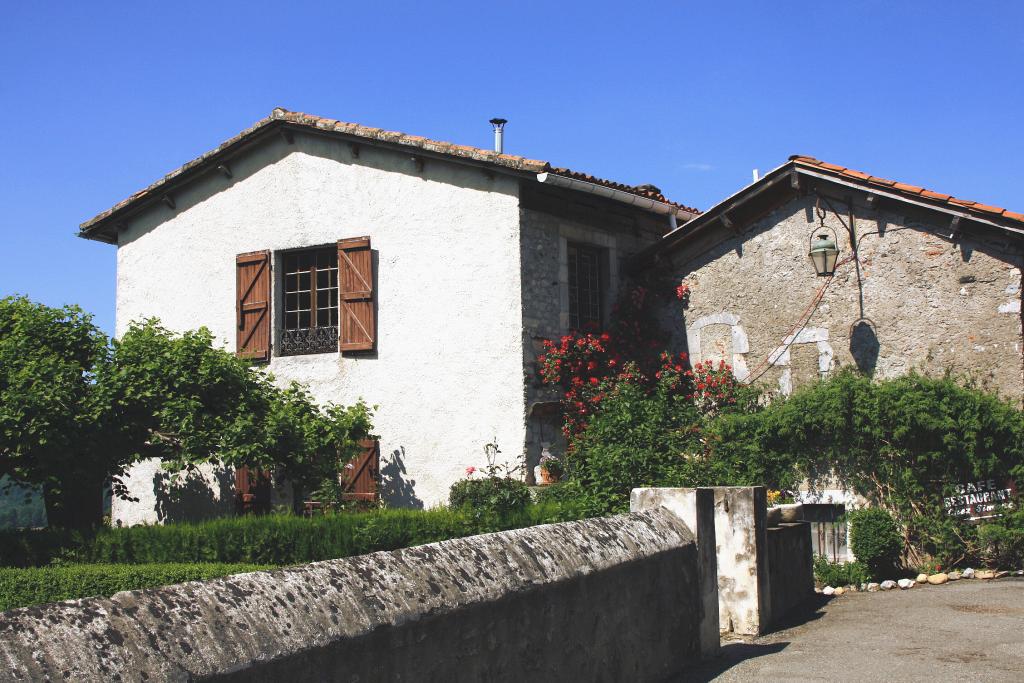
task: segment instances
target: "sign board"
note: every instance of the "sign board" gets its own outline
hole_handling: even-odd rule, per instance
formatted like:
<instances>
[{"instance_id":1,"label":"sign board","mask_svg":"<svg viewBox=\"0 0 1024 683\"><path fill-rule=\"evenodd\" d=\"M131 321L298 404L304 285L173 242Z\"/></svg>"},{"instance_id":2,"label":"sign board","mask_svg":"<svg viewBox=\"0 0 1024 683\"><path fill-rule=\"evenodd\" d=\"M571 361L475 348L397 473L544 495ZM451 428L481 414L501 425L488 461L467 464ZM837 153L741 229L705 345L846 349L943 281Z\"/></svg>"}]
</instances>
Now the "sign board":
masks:
<instances>
[{"instance_id":1,"label":"sign board","mask_svg":"<svg viewBox=\"0 0 1024 683\"><path fill-rule=\"evenodd\" d=\"M971 520L978 520L1000 516L1000 508L1012 507L1017 496L1016 483L1010 479L988 479L957 484L954 495L944 497L944 505L948 514L955 517Z\"/></svg>"}]
</instances>

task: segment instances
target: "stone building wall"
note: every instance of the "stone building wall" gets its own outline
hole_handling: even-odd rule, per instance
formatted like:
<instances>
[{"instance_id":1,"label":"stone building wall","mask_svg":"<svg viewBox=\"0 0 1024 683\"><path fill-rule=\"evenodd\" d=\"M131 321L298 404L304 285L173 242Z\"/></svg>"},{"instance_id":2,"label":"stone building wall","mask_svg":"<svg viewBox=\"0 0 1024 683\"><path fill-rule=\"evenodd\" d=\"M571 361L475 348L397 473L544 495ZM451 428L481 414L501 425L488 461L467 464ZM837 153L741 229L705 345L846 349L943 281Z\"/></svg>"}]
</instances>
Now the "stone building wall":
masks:
<instances>
[{"instance_id":1,"label":"stone building wall","mask_svg":"<svg viewBox=\"0 0 1024 683\"><path fill-rule=\"evenodd\" d=\"M958 239L950 239L949 223L939 224L933 214L915 213L913 207L879 212L856 199L852 207L861 263L843 260L852 255L848 231L830 209L824 222L839 238L841 264L805 327L793 330L827 279L817 277L807 256L809 237L820 222L814 211L814 197L795 198L735 234L721 231L719 241L703 248L683 246L669 256L673 273L692 287L689 307L681 317L676 309L671 312L679 345L687 345L693 360L726 360L739 377L749 377L782 394L846 365L856 365L882 379L916 370L938 376L950 370L1016 401L1022 397L1021 300L1021 245L996 232L984 235L968 227ZM846 222L849 208L841 201L829 200Z\"/></svg>"},{"instance_id":2,"label":"stone building wall","mask_svg":"<svg viewBox=\"0 0 1024 683\"><path fill-rule=\"evenodd\" d=\"M558 392L543 386L539 378L536 358L542 352L544 339L557 340L570 330L567 247L570 242L599 246L607 252L607 275L604 315L606 323L625 279L627 261L642 249L656 242L668 229L668 218L636 210L616 202L526 184L521 189L520 228L520 259L522 266L523 357L527 418L526 449L527 461L531 469L537 463L544 443L551 443L551 452L558 453L565 447L561 431L562 420L554 404L561 396Z\"/></svg>"}]
</instances>

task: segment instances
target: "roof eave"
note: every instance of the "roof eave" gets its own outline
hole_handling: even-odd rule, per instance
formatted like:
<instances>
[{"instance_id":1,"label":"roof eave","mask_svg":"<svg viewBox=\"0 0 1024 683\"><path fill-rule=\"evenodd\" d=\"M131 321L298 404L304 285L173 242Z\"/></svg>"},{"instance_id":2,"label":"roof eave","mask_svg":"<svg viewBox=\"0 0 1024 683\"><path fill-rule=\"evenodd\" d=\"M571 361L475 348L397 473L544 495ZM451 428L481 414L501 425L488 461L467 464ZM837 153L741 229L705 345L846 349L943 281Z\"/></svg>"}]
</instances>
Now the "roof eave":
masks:
<instances>
[{"instance_id":1,"label":"roof eave","mask_svg":"<svg viewBox=\"0 0 1024 683\"><path fill-rule=\"evenodd\" d=\"M655 260L662 253L673 251L696 234L713 224L722 224L721 217L740 205L798 174L847 187L888 199L917 206L926 209L1009 232L1024 237L1024 226L1015 226L985 218L969 211L957 209L948 205L917 200L902 193L889 191L874 184L861 183L812 168L797 161L791 160L767 173L760 179L748 185L692 220L665 235L660 241L637 254L633 260L634 264L639 265Z\"/></svg>"}]
</instances>

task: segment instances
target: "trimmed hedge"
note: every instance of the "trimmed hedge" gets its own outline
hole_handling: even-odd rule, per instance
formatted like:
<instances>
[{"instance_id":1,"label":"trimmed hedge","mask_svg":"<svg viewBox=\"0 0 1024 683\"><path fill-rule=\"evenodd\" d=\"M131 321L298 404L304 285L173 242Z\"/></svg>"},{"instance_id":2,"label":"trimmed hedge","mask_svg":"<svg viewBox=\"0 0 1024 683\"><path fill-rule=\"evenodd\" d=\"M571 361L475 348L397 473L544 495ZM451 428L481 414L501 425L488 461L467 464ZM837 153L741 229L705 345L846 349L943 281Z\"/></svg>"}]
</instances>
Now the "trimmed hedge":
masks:
<instances>
[{"instance_id":1,"label":"trimmed hedge","mask_svg":"<svg viewBox=\"0 0 1024 683\"><path fill-rule=\"evenodd\" d=\"M108 597L120 591L157 587L188 581L214 578L231 574L263 570L271 567L251 564L232 564L218 563L196 564L167 563L134 565L96 564L62 565L34 568L0 568L0 611L65 600L99 596Z\"/></svg>"},{"instance_id":2,"label":"trimmed hedge","mask_svg":"<svg viewBox=\"0 0 1024 683\"><path fill-rule=\"evenodd\" d=\"M0 535L1 560L9 566L44 565L53 559L94 563L239 562L273 565L290 565L396 549L477 534L581 518L572 507L546 502L504 515L476 515L472 511L441 508L427 510L389 509L352 513L339 513L309 518L287 515L228 517L203 522L101 529L92 537L84 538L46 531L30 531Z\"/></svg>"},{"instance_id":3,"label":"trimmed hedge","mask_svg":"<svg viewBox=\"0 0 1024 683\"><path fill-rule=\"evenodd\" d=\"M43 528L45 529L0 530L0 567L30 567L48 564L55 559L62 559L84 546L86 539L81 532L61 529Z\"/></svg>"}]
</instances>

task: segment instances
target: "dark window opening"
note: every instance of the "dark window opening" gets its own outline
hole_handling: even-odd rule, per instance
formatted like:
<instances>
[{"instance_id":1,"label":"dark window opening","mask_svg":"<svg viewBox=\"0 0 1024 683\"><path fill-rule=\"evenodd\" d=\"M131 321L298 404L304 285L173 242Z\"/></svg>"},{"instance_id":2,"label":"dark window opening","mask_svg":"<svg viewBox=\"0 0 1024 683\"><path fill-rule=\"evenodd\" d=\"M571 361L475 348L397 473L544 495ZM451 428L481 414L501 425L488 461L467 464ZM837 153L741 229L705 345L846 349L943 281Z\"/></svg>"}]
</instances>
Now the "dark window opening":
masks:
<instances>
[{"instance_id":1,"label":"dark window opening","mask_svg":"<svg viewBox=\"0 0 1024 683\"><path fill-rule=\"evenodd\" d=\"M284 307L281 346L281 355L289 355L334 352L338 351L338 275L337 248L332 247L286 253L284 257Z\"/></svg>"},{"instance_id":2,"label":"dark window opening","mask_svg":"<svg viewBox=\"0 0 1024 683\"><path fill-rule=\"evenodd\" d=\"M606 276L603 272L604 268L604 250L598 247L569 243L568 248L568 280L570 325L573 330L600 330L603 326L604 288Z\"/></svg>"}]
</instances>

